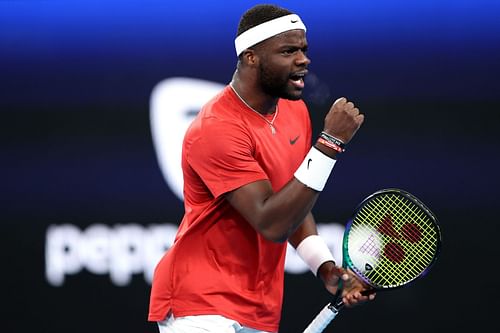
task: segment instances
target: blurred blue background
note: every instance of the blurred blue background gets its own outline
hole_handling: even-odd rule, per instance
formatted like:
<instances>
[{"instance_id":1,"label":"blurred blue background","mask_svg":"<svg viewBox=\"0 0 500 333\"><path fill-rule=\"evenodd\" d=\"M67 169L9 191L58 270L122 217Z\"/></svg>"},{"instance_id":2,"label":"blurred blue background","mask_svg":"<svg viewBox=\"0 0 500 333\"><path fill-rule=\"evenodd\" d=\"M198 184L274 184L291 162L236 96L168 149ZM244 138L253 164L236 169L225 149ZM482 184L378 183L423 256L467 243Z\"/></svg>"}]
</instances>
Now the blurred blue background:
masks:
<instances>
[{"instance_id":1,"label":"blurred blue background","mask_svg":"<svg viewBox=\"0 0 500 333\"><path fill-rule=\"evenodd\" d=\"M62 286L52 286L45 277L46 232L51 225L71 224L82 229L97 223L112 226L120 224L178 224L183 214L182 202L171 192L163 177L153 143L150 122L150 101L153 88L165 78L186 77L227 84L237 64L233 44L239 17L256 1L0 1L0 46L1 174L2 294L8 311L2 315L2 328L15 332L31 331L37 326L41 332L157 332L154 325L146 321L150 285L137 275L127 286L113 286L108 277L83 271L68 278ZM400 187L415 194L437 214L443 230L444 242L441 258L428 277L410 288L380 295L374 303L343 312L326 332L360 332L373 329L389 332L437 332L494 326L495 283L480 269L496 265L498 221L494 208L498 203L500 76L500 1L394 1L341 0L335 1L274 1L300 15L308 28L309 55L312 61L304 98L311 111L315 133L321 131L323 117L336 97L345 96L357 103L367 119L341 160L314 210L319 221L344 223L358 202L371 192L386 187ZM287 275L281 332L300 332L329 298L311 274Z\"/></svg>"}]
</instances>

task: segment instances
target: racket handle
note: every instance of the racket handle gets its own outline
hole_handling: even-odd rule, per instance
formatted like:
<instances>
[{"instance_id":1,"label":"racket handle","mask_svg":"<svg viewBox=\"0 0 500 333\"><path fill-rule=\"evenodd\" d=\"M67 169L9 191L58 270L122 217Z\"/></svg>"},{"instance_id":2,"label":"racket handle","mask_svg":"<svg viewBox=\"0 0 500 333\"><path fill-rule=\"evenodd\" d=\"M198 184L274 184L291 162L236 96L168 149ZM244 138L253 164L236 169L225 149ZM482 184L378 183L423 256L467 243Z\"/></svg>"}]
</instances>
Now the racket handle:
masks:
<instances>
[{"instance_id":1,"label":"racket handle","mask_svg":"<svg viewBox=\"0 0 500 333\"><path fill-rule=\"evenodd\" d=\"M335 317L338 313L338 309L337 309L330 303L324 307L321 311L313 320L303 332L304 333L321 333L326 327Z\"/></svg>"}]
</instances>

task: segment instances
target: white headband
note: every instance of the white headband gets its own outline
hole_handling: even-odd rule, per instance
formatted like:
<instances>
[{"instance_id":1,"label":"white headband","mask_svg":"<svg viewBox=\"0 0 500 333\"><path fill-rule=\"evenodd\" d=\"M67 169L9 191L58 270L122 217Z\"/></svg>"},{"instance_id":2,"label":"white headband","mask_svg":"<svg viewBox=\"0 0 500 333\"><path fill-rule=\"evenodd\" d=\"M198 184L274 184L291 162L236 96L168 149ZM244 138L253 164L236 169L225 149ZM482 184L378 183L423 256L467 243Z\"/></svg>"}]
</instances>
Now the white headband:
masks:
<instances>
[{"instance_id":1,"label":"white headband","mask_svg":"<svg viewBox=\"0 0 500 333\"><path fill-rule=\"evenodd\" d=\"M296 29L300 29L306 31L306 28L298 15L294 14L291 14L268 21L249 29L238 36L235 40L235 47L237 55L238 56L246 49L258 43L283 32Z\"/></svg>"}]
</instances>

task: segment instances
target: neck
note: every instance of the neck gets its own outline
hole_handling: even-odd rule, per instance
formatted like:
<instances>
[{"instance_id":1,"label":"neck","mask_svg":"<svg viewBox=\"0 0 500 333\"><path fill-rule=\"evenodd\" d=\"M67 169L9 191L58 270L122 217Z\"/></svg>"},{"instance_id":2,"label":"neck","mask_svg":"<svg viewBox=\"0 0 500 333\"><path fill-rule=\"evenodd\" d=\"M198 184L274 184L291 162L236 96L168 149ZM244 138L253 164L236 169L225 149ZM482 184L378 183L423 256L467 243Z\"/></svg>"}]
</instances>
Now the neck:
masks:
<instances>
[{"instance_id":1,"label":"neck","mask_svg":"<svg viewBox=\"0 0 500 333\"><path fill-rule=\"evenodd\" d=\"M273 114L276 110L278 98L270 96L266 94L255 84L252 86L251 84L247 84L241 80L237 72L236 71L230 84L240 98L251 108L255 111L263 115L269 114Z\"/></svg>"}]
</instances>

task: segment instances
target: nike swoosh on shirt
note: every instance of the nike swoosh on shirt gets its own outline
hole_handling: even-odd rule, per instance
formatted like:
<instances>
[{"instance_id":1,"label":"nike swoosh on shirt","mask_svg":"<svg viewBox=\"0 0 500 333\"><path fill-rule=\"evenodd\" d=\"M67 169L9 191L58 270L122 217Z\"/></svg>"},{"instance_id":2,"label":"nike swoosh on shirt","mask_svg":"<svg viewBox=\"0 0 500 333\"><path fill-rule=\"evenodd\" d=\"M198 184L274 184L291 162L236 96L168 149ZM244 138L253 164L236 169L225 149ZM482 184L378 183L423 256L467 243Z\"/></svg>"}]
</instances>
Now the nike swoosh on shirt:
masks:
<instances>
[{"instance_id":1,"label":"nike swoosh on shirt","mask_svg":"<svg viewBox=\"0 0 500 333\"><path fill-rule=\"evenodd\" d=\"M299 135L293 139L289 139L289 143L292 145L294 145L299 138L301 136Z\"/></svg>"}]
</instances>

